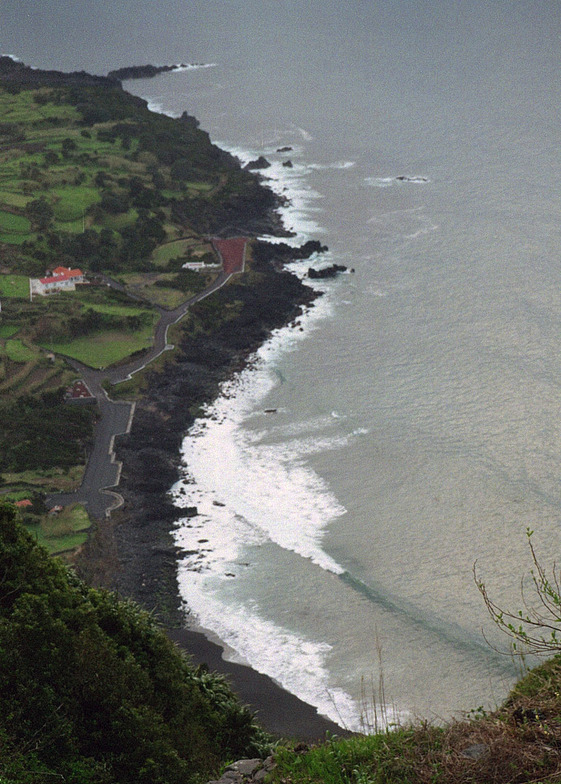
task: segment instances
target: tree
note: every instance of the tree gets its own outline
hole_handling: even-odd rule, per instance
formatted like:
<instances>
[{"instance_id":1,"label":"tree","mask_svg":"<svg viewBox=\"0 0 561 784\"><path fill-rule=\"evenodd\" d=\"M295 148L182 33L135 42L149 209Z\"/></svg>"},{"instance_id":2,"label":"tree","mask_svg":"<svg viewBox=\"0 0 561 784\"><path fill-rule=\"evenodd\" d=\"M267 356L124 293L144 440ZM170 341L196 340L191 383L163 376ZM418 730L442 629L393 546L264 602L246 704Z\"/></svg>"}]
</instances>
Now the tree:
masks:
<instances>
[{"instance_id":1,"label":"tree","mask_svg":"<svg viewBox=\"0 0 561 784\"><path fill-rule=\"evenodd\" d=\"M54 214L53 209L43 196L28 203L25 210L27 216L38 230L42 231L47 229L53 218Z\"/></svg>"},{"instance_id":2,"label":"tree","mask_svg":"<svg viewBox=\"0 0 561 784\"><path fill-rule=\"evenodd\" d=\"M497 627L512 639L512 652L523 657L527 653L550 656L561 652L561 577L555 564L553 564L550 577L539 560L532 542L533 531L528 528L526 532L533 565L530 571L530 584L533 597L530 601L523 579L521 585L521 592L524 609L513 612L503 609L489 596L485 583L479 578L474 563L474 578L490 615Z\"/></svg>"},{"instance_id":3,"label":"tree","mask_svg":"<svg viewBox=\"0 0 561 784\"><path fill-rule=\"evenodd\" d=\"M63 139L61 147L62 151L63 158L68 158L72 152L78 148L76 144L73 139L66 137L68 138Z\"/></svg>"},{"instance_id":4,"label":"tree","mask_svg":"<svg viewBox=\"0 0 561 784\"><path fill-rule=\"evenodd\" d=\"M50 558L18 522L14 506L0 501L0 724L0 780L9 784L35 784L62 780L79 784L189 784L208 779L226 760L265 753L268 738L255 726L250 710L241 706L222 677L193 668L155 623L154 618L130 601L122 601L112 594L89 588L59 560Z\"/></svg>"}]
</instances>

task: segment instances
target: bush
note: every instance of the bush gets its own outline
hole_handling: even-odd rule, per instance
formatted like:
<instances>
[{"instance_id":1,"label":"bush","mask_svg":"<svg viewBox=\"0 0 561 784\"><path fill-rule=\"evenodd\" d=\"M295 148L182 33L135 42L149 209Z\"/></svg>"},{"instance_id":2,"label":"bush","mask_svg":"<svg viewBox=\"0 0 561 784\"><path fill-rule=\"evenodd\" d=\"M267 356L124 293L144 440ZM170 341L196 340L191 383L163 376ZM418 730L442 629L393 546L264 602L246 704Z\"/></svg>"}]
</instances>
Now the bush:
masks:
<instances>
[{"instance_id":1,"label":"bush","mask_svg":"<svg viewBox=\"0 0 561 784\"><path fill-rule=\"evenodd\" d=\"M528 528L526 532L533 565L530 571L530 583L533 600L528 599L524 581L520 584L524 609L514 612L503 609L490 598L484 582L478 577L474 564L474 575L477 585L492 619L496 625L512 639L512 651L519 655L533 654L550 656L561 652L561 581L558 569L554 563L550 577L539 560L532 542L533 531Z\"/></svg>"},{"instance_id":2,"label":"bush","mask_svg":"<svg viewBox=\"0 0 561 784\"><path fill-rule=\"evenodd\" d=\"M17 521L14 506L0 502L0 664L0 779L21 782L43 782L43 776L84 784L184 784L209 777L228 759L263 752L266 738L256 726L248 710L240 706L223 679L192 667L158 627L151 616L131 602L120 601L111 593L90 589L58 561L51 560ZM15 776L23 751L29 752L26 769L36 773L26 778Z\"/></svg>"}]
</instances>

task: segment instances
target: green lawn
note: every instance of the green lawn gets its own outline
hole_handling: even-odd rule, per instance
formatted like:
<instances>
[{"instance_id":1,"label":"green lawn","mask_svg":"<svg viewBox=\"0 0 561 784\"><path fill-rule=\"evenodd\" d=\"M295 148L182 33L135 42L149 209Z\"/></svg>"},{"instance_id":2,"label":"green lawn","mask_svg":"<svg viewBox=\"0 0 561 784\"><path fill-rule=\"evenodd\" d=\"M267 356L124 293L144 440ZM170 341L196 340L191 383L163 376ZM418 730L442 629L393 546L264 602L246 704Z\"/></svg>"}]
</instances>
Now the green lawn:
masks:
<instances>
[{"instance_id":1,"label":"green lawn","mask_svg":"<svg viewBox=\"0 0 561 784\"><path fill-rule=\"evenodd\" d=\"M141 315L147 313L153 313L153 312L145 308L126 305L124 304L111 304L93 303L85 302L85 307L97 312L120 316L126 316Z\"/></svg>"},{"instance_id":2,"label":"green lawn","mask_svg":"<svg viewBox=\"0 0 561 784\"><path fill-rule=\"evenodd\" d=\"M76 359L93 368L102 368L107 367L129 356L133 353L152 346L153 326L149 325L133 333L127 333L119 331L109 331L94 335L78 338L66 343L42 343L42 347L54 352ZM158 316L154 314L154 322Z\"/></svg>"},{"instance_id":3,"label":"green lawn","mask_svg":"<svg viewBox=\"0 0 561 784\"><path fill-rule=\"evenodd\" d=\"M159 246L153 253L152 258L155 264L159 266L164 266L173 258L185 256L189 247L192 247L193 243L192 239L180 239Z\"/></svg>"},{"instance_id":4,"label":"green lawn","mask_svg":"<svg viewBox=\"0 0 561 784\"><path fill-rule=\"evenodd\" d=\"M25 195L20 192L0 189L0 204L4 204L16 207L25 207L28 202L32 200L32 196Z\"/></svg>"},{"instance_id":5,"label":"green lawn","mask_svg":"<svg viewBox=\"0 0 561 784\"><path fill-rule=\"evenodd\" d=\"M31 228L31 223L26 217L12 214L12 213L0 210L0 233L17 234L28 234Z\"/></svg>"},{"instance_id":6,"label":"green lawn","mask_svg":"<svg viewBox=\"0 0 561 784\"><path fill-rule=\"evenodd\" d=\"M33 351L25 345L18 339L9 339L5 341L4 352L7 355L9 359L15 362L22 363L33 360L37 357L37 353Z\"/></svg>"},{"instance_id":7,"label":"green lawn","mask_svg":"<svg viewBox=\"0 0 561 784\"><path fill-rule=\"evenodd\" d=\"M133 208L127 212L115 215L104 215L102 222L103 226L114 230L118 230L132 224L137 220L138 216L137 210Z\"/></svg>"},{"instance_id":8,"label":"green lawn","mask_svg":"<svg viewBox=\"0 0 561 784\"><path fill-rule=\"evenodd\" d=\"M28 276L9 274L0 275L0 296L14 298L29 299L29 280Z\"/></svg>"},{"instance_id":9,"label":"green lawn","mask_svg":"<svg viewBox=\"0 0 561 784\"><path fill-rule=\"evenodd\" d=\"M52 189L52 193L58 198L53 207L54 211L55 220L62 222L81 220L84 213L87 208L100 200L99 190L95 188L84 186L72 186L56 188Z\"/></svg>"},{"instance_id":10,"label":"green lawn","mask_svg":"<svg viewBox=\"0 0 561 784\"><path fill-rule=\"evenodd\" d=\"M19 326L5 324L7 325L0 325L0 338L10 338L19 331Z\"/></svg>"}]
</instances>

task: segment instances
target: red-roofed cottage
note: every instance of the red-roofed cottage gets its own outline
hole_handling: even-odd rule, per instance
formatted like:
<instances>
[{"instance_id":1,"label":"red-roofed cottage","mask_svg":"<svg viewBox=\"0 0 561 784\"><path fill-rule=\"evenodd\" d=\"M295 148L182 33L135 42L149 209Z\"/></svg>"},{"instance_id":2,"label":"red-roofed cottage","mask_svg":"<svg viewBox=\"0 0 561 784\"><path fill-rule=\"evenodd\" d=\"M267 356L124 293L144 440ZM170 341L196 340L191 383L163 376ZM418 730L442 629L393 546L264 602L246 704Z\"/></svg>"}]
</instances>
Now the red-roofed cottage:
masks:
<instances>
[{"instance_id":1,"label":"red-roofed cottage","mask_svg":"<svg viewBox=\"0 0 561 784\"><path fill-rule=\"evenodd\" d=\"M53 270L52 274L42 278L36 279L30 278L30 295L37 294L42 296L59 291L64 290L74 291L76 284L84 283L84 273L79 269L72 269L60 266Z\"/></svg>"}]
</instances>

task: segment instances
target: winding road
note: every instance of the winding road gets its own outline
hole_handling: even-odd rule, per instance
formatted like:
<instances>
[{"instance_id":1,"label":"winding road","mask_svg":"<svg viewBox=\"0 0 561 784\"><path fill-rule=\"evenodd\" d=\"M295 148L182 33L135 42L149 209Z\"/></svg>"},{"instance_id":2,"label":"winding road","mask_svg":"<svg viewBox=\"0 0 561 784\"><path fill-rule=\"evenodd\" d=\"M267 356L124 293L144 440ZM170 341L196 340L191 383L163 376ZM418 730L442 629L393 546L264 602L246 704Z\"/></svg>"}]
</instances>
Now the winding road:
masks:
<instances>
[{"instance_id":1,"label":"winding road","mask_svg":"<svg viewBox=\"0 0 561 784\"><path fill-rule=\"evenodd\" d=\"M46 503L49 508L77 503L83 504L92 518L108 516L123 503L123 497L113 489L119 485L122 464L115 458L114 447L115 436L130 432L136 403L111 400L103 386L108 381L113 386L130 379L134 374L142 370L167 350L171 350L175 347L167 342L168 328L184 317L192 305L210 296L227 283L233 275L244 271L247 237L212 240L214 247L222 262L223 269L212 284L171 311L158 308L160 318L155 328L152 347L134 360L119 366L96 370L76 360L68 359L97 401L100 417L94 432L94 442L80 487L74 493L54 494L47 497ZM125 286L104 276L103 281L108 285L128 294Z\"/></svg>"}]
</instances>

